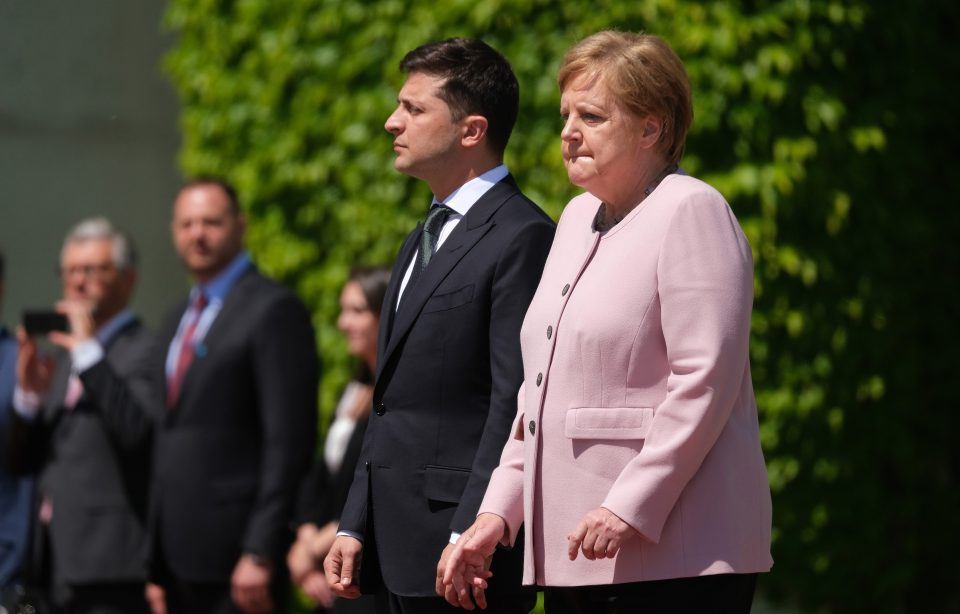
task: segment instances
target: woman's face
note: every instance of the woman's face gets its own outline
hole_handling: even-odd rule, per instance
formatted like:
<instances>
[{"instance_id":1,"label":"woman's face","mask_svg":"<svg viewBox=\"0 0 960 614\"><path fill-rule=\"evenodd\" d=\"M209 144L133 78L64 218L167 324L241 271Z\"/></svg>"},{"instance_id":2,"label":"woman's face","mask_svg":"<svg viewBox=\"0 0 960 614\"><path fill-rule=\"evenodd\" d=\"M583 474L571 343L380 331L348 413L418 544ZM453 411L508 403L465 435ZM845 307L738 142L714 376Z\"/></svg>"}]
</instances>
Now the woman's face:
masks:
<instances>
[{"instance_id":1,"label":"woman's face","mask_svg":"<svg viewBox=\"0 0 960 614\"><path fill-rule=\"evenodd\" d=\"M561 95L561 114L564 124L561 134L563 160L571 183L587 190L608 203L617 195L629 191L634 184L645 181L641 166L644 157L645 141L642 135L643 122L625 109L610 96L600 80L579 76L569 83Z\"/></svg>"},{"instance_id":2,"label":"woman's face","mask_svg":"<svg viewBox=\"0 0 960 614\"><path fill-rule=\"evenodd\" d=\"M360 286L357 282L350 281L343 288L340 299L340 314L337 321L337 325L347 341L348 350L351 355L364 358L375 354L378 328L378 316L369 307Z\"/></svg>"}]
</instances>

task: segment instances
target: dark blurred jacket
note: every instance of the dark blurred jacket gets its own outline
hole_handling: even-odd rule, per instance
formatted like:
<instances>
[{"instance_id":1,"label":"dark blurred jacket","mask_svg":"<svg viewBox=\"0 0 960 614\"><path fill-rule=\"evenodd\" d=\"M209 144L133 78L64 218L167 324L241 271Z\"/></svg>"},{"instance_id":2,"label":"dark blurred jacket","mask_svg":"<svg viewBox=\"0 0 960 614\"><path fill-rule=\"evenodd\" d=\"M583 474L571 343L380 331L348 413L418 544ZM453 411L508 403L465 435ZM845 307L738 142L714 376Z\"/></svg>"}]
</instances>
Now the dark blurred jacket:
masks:
<instances>
[{"instance_id":1,"label":"dark blurred jacket","mask_svg":"<svg viewBox=\"0 0 960 614\"><path fill-rule=\"evenodd\" d=\"M123 387L107 387L88 370L80 376L85 389L72 410L64 406L71 366L68 353L59 354L53 383L39 417L31 421L13 413L9 452L12 468L19 473L37 473L38 500L48 499L53 508L48 528L37 521L31 568L36 572L46 562L42 560L48 551L53 560L54 585L145 581L147 544L146 522L152 433L149 420L113 422L98 410L122 388L122 394L135 396L139 408L155 407L160 403L155 386L155 353L152 335L133 318L105 346L105 359L93 368L110 368Z\"/></svg>"},{"instance_id":2,"label":"dark blurred jacket","mask_svg":"<svg viewBox=\"0 0 960 614\"><path fill-rule=\"evenodd\" d=\"M6 454L0 454L0 589L9 586L15 578L23 560L29 538L31 500L33 488L31 478L12 475L8 466ZM12 398L16 376L17 343L6 329L0 326L0 449L8 450L9 425L13 411Z\"/></svg>"}]
</instances>

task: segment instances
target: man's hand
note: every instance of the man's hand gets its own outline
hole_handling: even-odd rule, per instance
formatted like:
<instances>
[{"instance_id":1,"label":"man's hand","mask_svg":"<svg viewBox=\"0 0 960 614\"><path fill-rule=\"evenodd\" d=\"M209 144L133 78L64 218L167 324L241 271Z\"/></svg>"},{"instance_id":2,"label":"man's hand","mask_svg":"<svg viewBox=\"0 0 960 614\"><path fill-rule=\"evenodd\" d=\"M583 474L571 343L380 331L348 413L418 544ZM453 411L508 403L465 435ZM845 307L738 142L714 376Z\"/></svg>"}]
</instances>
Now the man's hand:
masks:
<instances>
[{"instance_id":1,"label":"man's hand","mask_svg":"<svg viewBox=\"0 0 960 614\"><path fill-rule=\"evenodd\" d=\"M167 614L165 595L165 591L160 585L148 582L145 587L145 598L152 614Z\"/></svg>"},{"instance_id":2,"label":"man's hand","mask_svg":"<svg viewBox=\"0 0 960 614\"><path fill-rule=\"evenodd\" d=\"M65 333L58 331L52 331L48 334L48 338L51 342L64 348L69 351L73 350L79 343L93 338L95 333L95 326L92 315L92 304L87 301L66 299L57 303L56 310L60 313L66 315L69 322L70 333Z\"/></svg>"},{"instance_id":3,"label":"man's hand","mask_svg":"<svg viewBox=\"0 0 960 614\"><path fill-rule=\"evenodd\" d=\"M17 360L17 383L25 392L35 394L43 397L49 389L52 381L54 366L53 358L49 356L41 356L34 337L27 334L23 327L18 327L17 336L19 348Z\"/></svg>"},{"instance_id":4,"label":"man's hand","mask_svg":"<svg viewBox=\"0 0 960 614\"><path fill-rule=\"evenodd\" d=\"M435 586L435 591L439 596L444 598L447 602L456 607L468 607L460 603L456 590L452 585L444 585L443 580L447 566L449 557L456 545L452 544L448 544L442 552L437 566ZM472 609L472 604L471 602L468 609Z\"/></svg>"},{"instance_id":5,"label":"man's hand","mask_svg":"<svg viewBox=\"0 0 960 614\"><path fill-rule=\"evenodd\" d=\"M240 558L234 570L231 580L231 597L235 605L243 612L250 614L265 614L273 611L273 605L269 590L271 575L270 567L257 560L249 554L244 554Z\"/></svg>"},{"instance_id":6,"label":"man's hand","mask_svg":"<svg viewBox=\"0 0 960 614\"><path fill-rule=\"evenodd\" d=\"M623 542L637 534L636 530L607 509L601 507L588 512L568 537L568 556L571 561L576 559L580 550L588 560L592 560L615 557Z\"/></svg>"},{"instance_id":7,"label":"man's hand","mask_svg":"<svg viewBox=\"0 0 960 614\"><path fill-rule=\"evenodd\" d=\"M335 594L341 597L352 599L360 598L361 594L358 584L363 545L359 540L348 536L337 536L332 545L324 561L324 568L327 582Z\"/></svg>"},{"instance_id":8,"label":"man's hand","mask_svg":"<svg viewBox=\"0 0 960 614\"><path fill-rule=\"evenodd\" d=\"M482 609L486 608L485 590L488 586L487 580L493 575L489 569L497 544L503 541L507 529L505 521L497 514L485 513L479 515L473 525L462 534L453 549L445 549L438 566L437 592L452 605L469 610L474 610L474 602Z\"/></svg>"}]
</instances>

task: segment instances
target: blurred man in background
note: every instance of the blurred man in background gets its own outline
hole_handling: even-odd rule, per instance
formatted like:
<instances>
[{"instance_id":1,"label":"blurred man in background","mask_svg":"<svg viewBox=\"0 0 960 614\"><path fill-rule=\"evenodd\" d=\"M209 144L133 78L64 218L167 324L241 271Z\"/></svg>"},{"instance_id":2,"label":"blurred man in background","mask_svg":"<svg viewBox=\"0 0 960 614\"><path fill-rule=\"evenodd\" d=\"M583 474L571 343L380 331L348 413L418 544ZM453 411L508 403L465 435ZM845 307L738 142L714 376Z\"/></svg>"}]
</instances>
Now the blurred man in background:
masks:
<instances>
[{"instance_id":1,"label":"blurred man in background","mask_svg":"<svg viewBox=\"0 0 960 614\"><path fill-rule=\"evenodd\" d=\"M159 411L151 335L128 308L136 281L136 253L130 238L102 217L82 221L68 233L61 252L60 269L63 297L56 309L69 319L69 331L50 330L47 339L60 349L53 357L40 353L35 335L18 330L19 352L9 454L15 470L38 474L39 504L36 510L37 529L31 560L32 574L46 590L52 611L72 614L148 612L144 592L146 575L146 517L150 451L151 421L146 413ZM120 391L134 400L142 416L117 423L99 410ZM99 374L106 370L116 374L119 389L107 385Z\"/></svg>"},{"instance_id":2,"label":"blurred man in background","mask_svg":"<svg viewBox=\"0 0 960 614\"><path fill-rule=\"evenodd\" d=\"M32 494L32 479L11 475L5 454L0 454L0 605L6 605L5 596L11 591L18 578L28 541L30 522L30 510ZM7 440L16 375L17 343L10 331L0 323L0 449L7 449L9 445ZM0 306L4 298L5 280L5 256L0 250Z\"/></svg>"},{"instance_id":3,"label":"blurred man in background","mask_svg":"<svg viewBox=\"0 0 960 614\"><path fill-rule=\"evenodd\" d=\"M166 592L166 607L171 614L206 614L284 611L284 597L289 589L284 557L291 543L293 506L299 483L309 467L315 443L318 370L314 334L309 313L294 293L261 275L244 249L245 224L234 188L220 179L200 179L184 185L174 203L172 231L175 246L194 283L188 298L171 310L159 338L165 353L166 415L157 433L154 512L156 577Z\"/></svg>"}]
</instances>

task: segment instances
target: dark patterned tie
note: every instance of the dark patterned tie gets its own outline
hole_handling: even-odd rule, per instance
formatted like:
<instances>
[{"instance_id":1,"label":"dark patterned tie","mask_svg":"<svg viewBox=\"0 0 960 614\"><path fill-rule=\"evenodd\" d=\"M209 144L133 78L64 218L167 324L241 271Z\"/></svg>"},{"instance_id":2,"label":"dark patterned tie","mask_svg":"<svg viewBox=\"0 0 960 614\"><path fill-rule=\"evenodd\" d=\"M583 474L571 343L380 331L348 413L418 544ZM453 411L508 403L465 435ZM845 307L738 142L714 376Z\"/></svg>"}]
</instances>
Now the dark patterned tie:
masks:
<instances>
[{"instance_id":1,"label":"dark patterned tie","mask_svg":"<svg viewBox=\"0 0 960 614\"><path fill-rule=\"evenodd\" d=\"M453 212L451 208L439 202L430 209L425 222L417 256L410 279L405 289L404 294L413 288L434 255L441 230Z\"/></svg>"}]
</instances>

